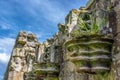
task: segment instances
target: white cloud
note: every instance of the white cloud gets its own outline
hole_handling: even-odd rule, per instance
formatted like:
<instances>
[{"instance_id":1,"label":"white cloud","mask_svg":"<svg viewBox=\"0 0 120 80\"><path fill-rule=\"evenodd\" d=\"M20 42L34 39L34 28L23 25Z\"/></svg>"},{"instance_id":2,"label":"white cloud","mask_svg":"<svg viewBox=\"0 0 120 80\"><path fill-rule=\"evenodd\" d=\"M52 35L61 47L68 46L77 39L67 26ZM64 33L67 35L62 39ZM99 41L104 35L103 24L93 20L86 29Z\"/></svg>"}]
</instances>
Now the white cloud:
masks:
<instances>
[{"instance_id":1,"label":"white cloud","mask_svg":"<svg viewBox=\"0 0 120 80\"><path fill-rule=\"evenodd\" d=\"M10 25L8 24L1 24L0 28L4 30L10 29Z\"/></svg>"},{"instance_id":2,"label":"white cloud","mask_svg":"<svg viewBox=\"0 0 120 80\"><path fill-rule=\"evenodd\" d=\"M0 46L0 62L7 64L6 63L8 62L10 55L12 51L13 45L14 47L15 39L11 38L5 38L7 37L3 38L0 38L0 43L1 41Z\"/></svg>"},{"instance_id":3,"label":"white cloud","mask_svg":"<svg viewBox=\"0 0 120 80\"><path fill-rule=\"evenodd\" d=\"M10 55L6 53L0 53L0 62L5 63L7 63L9 61Z\"/></svg>"},{"instance_id":4,"label":"white cloud","mask_svg":"<svg viewBox=\"0 0 120 80\"><path fill-rule=\"evenodd\" d=\"M60 6L62 6L59 2L55 1L56 2L49 0L36 0L32 1L34 0L29 0L29 2L27 2L27 6L26 4L25 6L22 4L25 4L26 2L27 1L18 2L21 4L25 7L24 8L25 10L29 12L31 16L32 15L33 17L33 14L36 18L36 20L39 20L41 16L42 17L45 18L45 19L50 21L54 23L57 23L62 21L63 23L64 19L64 18L67 12ZM43 13L42 14L42 15L39 14Z\"/></svg>"},{"instance_id":5,"label":"white cloud","mask_svg":"<svg viewBox=\"0 0 120 80\"><path fill-rule=\"evenodd\" d=\"M62 22L64 22L65 17L68 13L70 11L67 11L67 4L66 7L63 7L64 4L63 4L56 0L55 1L51 0L33 0L35 1L31 0L30 1L32 5L30 6L35 7L35 11L36 9L42 11L44 15L43 17L48 20L55 23ZM79 0L75 1L77 0L73 1L73 3L70 3L72 5L69 5L73 7L71 8L76 8L77 4L78 6L85 5L85 3L86 1ZM67 1L69 2L69 0Z\"/></svg>"},{"instance_id":6,"label":"white cloud","mask_svg":"<svg viewBox=\"0 0 120 80\"><path fill-rule=\"evenodd\" d=\"M11 38L3 37L5 38L0 38L0 50L4 51L6 53L7 52L8 53L9 51L9 54L12 49L14 45L15 39Z\"/></svg>"},{"instance_id":7,"label":"white cloud","mask_svg":"<svg viewBox=\"0 0 120 80\"><path fill-rule=\"evenodd\" d=\"M61 7L62 5L56 2L55 2L48 0L45 1L41 0L35 0L35 1L38 6L38 9L39 7L44 14L45 15L47 16L43 16L50 21L52 21L56 23L57 21L57 23L63 21L61 20L65 17L66 13ZM59 6L58 7L58 5L59 5Z\"/></svg>"},{"instance_id":8,"label":"white cloud","mask_svg":"<svg viewBox=\"0 0 120 80\"><path fill-rule=\"evenodd\" d=\"M3 76L0 75L0 80L3 80Z\"/></svg>"}]
</instances>

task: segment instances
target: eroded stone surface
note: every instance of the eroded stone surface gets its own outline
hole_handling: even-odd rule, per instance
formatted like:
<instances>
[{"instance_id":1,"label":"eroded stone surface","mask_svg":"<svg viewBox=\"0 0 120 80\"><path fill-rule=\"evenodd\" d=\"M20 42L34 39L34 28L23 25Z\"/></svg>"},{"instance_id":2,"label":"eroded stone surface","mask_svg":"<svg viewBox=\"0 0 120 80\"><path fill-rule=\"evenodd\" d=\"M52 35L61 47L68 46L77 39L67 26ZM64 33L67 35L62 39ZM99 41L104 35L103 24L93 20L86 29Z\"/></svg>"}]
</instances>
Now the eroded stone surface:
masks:
<instances>
[{"instance_id":1,"label":"eroded stone surface","mask_svg":"<svg viewBox=\"0 0 120 80\"><path fill-rule=\"evenodd\" d=\"M72 9L68 14L65 19L65 24L58 23L58 27L59 31L51 38L48 39L42 43L38 42L37 38L36 38L35 34L30 34L26 32L22 31L20 31L17 37L15 45L13 49L11 57L6 71L4 80L120 80L120 26L119 22L120 20L120 1L118 0L89 0L89 1L85 7L82 7L78 9ZM92 72L91 70L95 69L99 69L109 69L103 73L99 73L95 70ZM80 63L75 60L77 60L81 62L85 65L90 65L87 67L84 67L80 68L76 66L80 66ZM95 55L94 50L98 50L99 52L100 48L102 51L100 55L99 53L99 57L97 52ZM102 60L102 64L101 62L101 58L107 59L110 58L110 60L108 61ZM86 58L86 54L80 56L81 53L89 53ZM105 65L109 68L102 68L103 64ZM77 71L79 69L88 69L85 71L81 71L83 70ZM97 62L92 61L92 59L97 59ZM82 60L90 60L86 62L81 61ZM112 41L109 46L110 39ZM111 63L107 66L107 62ZM100 45L104 46L105 47L100 47ZM91 53L94 53L94 56ZM101 67L96 67L96 66L100 66ZM96 30L98 27L98 31ZM106 54L109 53L110 55ZM96 26L96 28L93 27ZM104 55L102 55L103 52ZM91 23L96 23L94 24ZM85 24L86 26L83 25ZM103 40L104 42L101 41ZM114 44L113 42L114 39ZM102 49L105 48L104 50ZM73 56L78 56L76 57Z\"/></svg>"}]
</instances>

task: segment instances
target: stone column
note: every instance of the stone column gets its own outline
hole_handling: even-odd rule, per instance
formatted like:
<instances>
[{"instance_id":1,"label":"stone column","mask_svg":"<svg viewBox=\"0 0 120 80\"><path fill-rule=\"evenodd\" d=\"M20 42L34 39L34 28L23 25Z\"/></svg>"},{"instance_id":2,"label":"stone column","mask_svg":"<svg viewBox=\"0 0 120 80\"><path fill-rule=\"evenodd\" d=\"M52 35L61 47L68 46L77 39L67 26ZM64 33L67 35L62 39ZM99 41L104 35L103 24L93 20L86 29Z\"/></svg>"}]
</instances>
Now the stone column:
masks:
<instances>
[{"instance_id":1,"label":"stone column","mask_svg":"<svg viewBox=\"0 0 120 80\"><path fill-rule=\"evenodd\" d=\"M114 80L120 80L120 0L111 0L112 2L112 9L109 17L110 25L111 26L113 30L114 38L113 53L113 68L114 76Z\"/></svg>"}]
</instances>

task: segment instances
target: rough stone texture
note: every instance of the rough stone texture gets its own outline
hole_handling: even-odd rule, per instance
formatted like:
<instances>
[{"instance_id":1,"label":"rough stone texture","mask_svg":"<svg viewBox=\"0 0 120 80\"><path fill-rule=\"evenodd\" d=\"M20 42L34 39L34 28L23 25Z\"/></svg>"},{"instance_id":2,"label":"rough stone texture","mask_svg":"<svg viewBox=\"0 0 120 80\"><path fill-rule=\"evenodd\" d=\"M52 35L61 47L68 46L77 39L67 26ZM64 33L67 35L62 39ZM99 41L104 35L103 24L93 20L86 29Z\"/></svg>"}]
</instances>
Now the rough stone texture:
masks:
<instances>
[{"instance_id":1,"label":"rough stone texture","mask_svg":"<svg viewBox=\"0 0 120 80\"><path fill-rule=\"evenodd\" d=\"M116 79L114 80L120 80L120 69L119 71L120 67L120 48L119 50L120 46L120 42L119 37L120 39L120 34L117 34L114 38L115 41L113 45L113 58L114 68L113 66L114 70L114 71Z\"/></svg>"},{"instance_id":2,"label":"rough stone texture","mask_svg":"<svg viewBox=\"0 0 120 80\"><path fill-rule=\"evenodd\" d=\"M13 49L12 53L5 75L4 80L120 80L120 0L89 0L86 6L78 9L72 9L68 14L65 19L65 24L58 23L58 27L59 31L51 38L48 39L42 43L39 43L35 35L22 31L20 31L17 37L15 45ZM95 22L98 27L99 25L98 32L93 34L93 33L95 29L91 32L89 31L92 31L91 25ZM88 28L81 27L81 23L80 20L81 18L87 27ZM88 16L92 16L92 19ZM102 25L101 24L101 20L102 22L103 20ZM92 24L91 20L93 20Z\"/></svg>"},{"instance_id":3,"label":"rough stone texture","mask_svg":"<svg viewBox=\"0 0 120 80\"><path fill-rule=\"evenodd\" d=\"M111 26L113 30L114 37L113 52L113 64L114 76L115 74L114 80L120 80L120 57L119 59L120 55L120 48L119 50L120 46L120 20L119 22L120 18L120 0L112 0L112 9L110 14L110 18Z\"/></svg>"},{"instance_id":4,"label":"rough stone texture","mask_svg":"<svg viewBox=\"0 0 120 80\"><path fill-rule=\"evenodd\" d=\"M5 80L24 80L24 72L28 72L32 70L33 64L34 61L35 63L35 57L36 53L35 49L36 51L38 44L38 42L34 34L29 34L25 32L21 31L21 33L20 31L16 40L16 43L13 49L12 54L10 59L11 59L8 65L9 65L7 70L5 74L6 76L5 75Z\"/></svg>"}]
</instances>

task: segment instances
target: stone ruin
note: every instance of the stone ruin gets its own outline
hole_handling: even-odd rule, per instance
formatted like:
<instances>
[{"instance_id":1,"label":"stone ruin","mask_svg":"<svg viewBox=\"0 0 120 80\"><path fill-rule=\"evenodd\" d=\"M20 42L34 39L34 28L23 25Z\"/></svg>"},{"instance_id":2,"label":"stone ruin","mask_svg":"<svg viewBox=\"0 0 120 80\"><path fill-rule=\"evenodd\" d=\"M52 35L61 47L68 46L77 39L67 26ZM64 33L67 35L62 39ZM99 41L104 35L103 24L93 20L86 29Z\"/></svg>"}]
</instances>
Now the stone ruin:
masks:
<instances>
[{"instance_id":1,"label":"stone ruin","mask_svg":"<svg viewBox=\"0 0 120 80\"><path fill-rule=\"evenodd\" d=\"M26 32L22 31L20 31L17 37L16 42L12 51L11 57L4 77L4 80L120 80L120 0L89 0L85 7L81 7L80 9L72 9L66 17L65 20L65 24L58 23L58 27L59 31L51 38L48 39L42 43L38 42L38 40L35 35L36 34L30 34Z\"/></svg>"}]
</instances>

